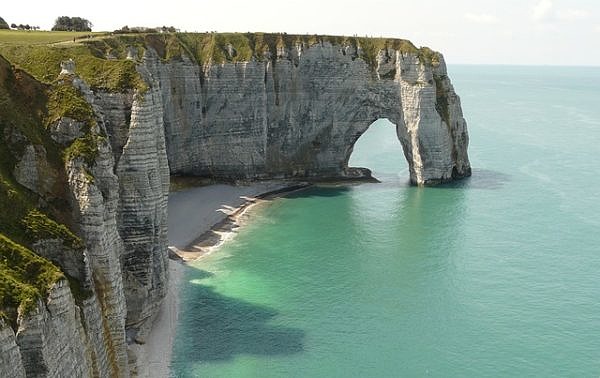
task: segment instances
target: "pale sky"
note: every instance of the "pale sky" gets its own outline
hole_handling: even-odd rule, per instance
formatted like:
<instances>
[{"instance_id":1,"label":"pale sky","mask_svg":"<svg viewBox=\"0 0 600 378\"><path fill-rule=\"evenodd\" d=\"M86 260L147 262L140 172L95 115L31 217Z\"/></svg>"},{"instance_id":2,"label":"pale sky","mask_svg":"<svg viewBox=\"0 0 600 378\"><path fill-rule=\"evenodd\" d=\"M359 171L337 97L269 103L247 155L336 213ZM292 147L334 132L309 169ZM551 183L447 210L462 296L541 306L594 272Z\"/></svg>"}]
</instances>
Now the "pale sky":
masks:
<instances>
[{"instance_id":1,"label":"pale sky","mask_svg":"<svg viewBox=\"0 0 600 378\"><path fill-rule=\"evenodd\" d=\"M101 1L67 0L53 1L37 0L33 1L4 1L0 9L0 15L9 23L37 25L48 30L59 15L78 16L89 19L94 25L93 31L113 30L124 26L153 26L172 25L184 31L202 31L237 32L255 31L274 32L398 37L409 39L418 46L428 46L443 53L448 63L574 65L600 65L600 0L346 0L342 1L312 0L224 0L220 1L164 0L129 1L105 0Z\"/></svg>"}]
</instances>

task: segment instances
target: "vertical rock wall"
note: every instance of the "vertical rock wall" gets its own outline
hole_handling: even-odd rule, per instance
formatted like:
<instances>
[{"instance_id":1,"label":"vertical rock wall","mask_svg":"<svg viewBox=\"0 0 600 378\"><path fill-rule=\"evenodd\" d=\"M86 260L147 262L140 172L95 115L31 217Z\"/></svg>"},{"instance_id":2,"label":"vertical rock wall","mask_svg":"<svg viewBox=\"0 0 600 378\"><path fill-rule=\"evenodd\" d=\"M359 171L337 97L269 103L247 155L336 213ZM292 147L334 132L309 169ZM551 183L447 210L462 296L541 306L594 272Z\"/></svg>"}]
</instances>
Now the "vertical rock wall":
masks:
<instances>
[{"instance_id":1,"label":"vertical rock wall","mask_svg":"<svg viewBox=\"0 0 600 378\"><path fill-rule=\"evenodd\" d=\"M87 248L95 291L98 298L101 312L100 321L108 348L108 357L113 374L124 375L128 368L126 348L125 325L126 305L123 288L123 277L121 265L121 257L123 253L123 244L117 230L118 180L114 172L114 164L108 142L104 141L98 145L99 154L91 168L80 159L70 162L68 166L68 182L74 197L74 207L77 213L80 232Z\"/></svg>"},{"instance_id":2,"label":"vertical rock wall","mask_svg":"<svg viewBox=\"0 0 600 378\"><path fill-rule=\"evenodd\" d=\"M7 323L0 319L0 376L7 377L22 378L26 376L25 370L23 366L21 351L16 342L16 338L14 330Z\"/></svg>"},{"instance_id":3,"label":"vertical rock wall","mask_svg":"<svg viewBox=\"0 0 600 378\"><path fill-rule=\"evenodd\" d=\"M137 95L132 104L127 136L116 166L116 173L119 179L119 188L118 229L124 244L124 250L122 255L124 287L127 304L127 327L143 332L131 335L139 342L144 342L144 333L151 324L147 320L155 315L167 289L168 272L167 247L167 203L169 187L169 170L166 153L162 114L163 107L158 85L154 85L144 94ZM145 75L148 81L152 80L149 76Z\"/></svg>"},{"instance_id":4,"label":"vertical rock wall","mask_svg":"<svg viewBox=\"0 0 600 378\"><path fill-rule=\"evenodd\" d=\"M200 67L188 60L161 62L154 56L146 61L147 68L161 84L167 152L172 173L195 174L227 179L238 178L255 179L279 177L314 177L341 178L348 175L347 164L354 142L378 118L387 118L397 125L398 139L403 146L413 184L432 184L470 175L470 167L467 154L468 138L459 100L448 79L443 58L431 64L424 63L418 55L389 49L379 52L374 68L358 57L359 52L351 46L334 45L324 42L310 47L300 45L290 50L280 49L273 60L216 64Z\"/></svg>"},{"instance_id":5,"label":"vertical rock wall","mask_svg":"<svg viewBox=\"0 0 600 378\"><path fill-rule=\"evenodd\" d=\"M23 367L28 377L91 376L92 372L89 358L86 358L86 338L78 307L76 305L67 282L63 280L58 282L51 290L45 304L39 301L36 308L24 318L20 319L16 339L20 349Z\"/></svg>"}]
</instances>

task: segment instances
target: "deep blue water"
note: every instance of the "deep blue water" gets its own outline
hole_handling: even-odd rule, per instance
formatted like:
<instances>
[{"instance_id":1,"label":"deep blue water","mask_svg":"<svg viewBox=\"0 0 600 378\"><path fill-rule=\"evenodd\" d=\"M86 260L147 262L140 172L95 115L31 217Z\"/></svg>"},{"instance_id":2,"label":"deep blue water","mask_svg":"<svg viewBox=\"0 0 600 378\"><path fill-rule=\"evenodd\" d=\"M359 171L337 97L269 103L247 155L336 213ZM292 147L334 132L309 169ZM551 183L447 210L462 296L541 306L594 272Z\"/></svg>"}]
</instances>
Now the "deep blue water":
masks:
<instances>
[{"instance_id":1,"label":"deep blue water","mask_svg":"<svg viewBox=\"0 0 600 378\"><path fill-rule=\"evenodd\" d=\"M358 142L350 162L371 168L382 183L351 186L314 188L262 205L253 212L252 220L236 237L211 256L193 264L186 277L172 365L172 376L241 377L359 377L431 376L440 377L552 376L599 377L600 367L600 68L488 66L450 66L449 73L461 99L471 138L469 150L474 176L455 184L432 188L409 187L407 167L390 123L378 120Z\"/></svg>"}]
</instances>

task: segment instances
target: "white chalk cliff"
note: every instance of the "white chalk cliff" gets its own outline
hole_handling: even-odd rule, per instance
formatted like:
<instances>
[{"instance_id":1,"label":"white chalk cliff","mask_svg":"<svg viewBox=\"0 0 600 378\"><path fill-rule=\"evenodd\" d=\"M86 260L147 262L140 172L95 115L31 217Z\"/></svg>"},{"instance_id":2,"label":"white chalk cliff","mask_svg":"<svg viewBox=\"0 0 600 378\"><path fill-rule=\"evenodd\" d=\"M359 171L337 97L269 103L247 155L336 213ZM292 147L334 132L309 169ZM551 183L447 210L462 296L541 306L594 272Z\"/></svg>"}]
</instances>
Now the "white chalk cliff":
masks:
<instances>
[{"instance_id":1,"label":"white chalk cliff","mask_svg":"<svg viewBox=\"0 0 600 378\"><path fill-rule=\"evenodd\" d=\"M298 45L296 49L279 51L275 60L214 64L202 67L185 57L178 61L162 62L151 49L147 51L143 63L159 83L164 106L160 115L164 121L168 161L172 173L203 175L227 179L289 177L341 178L350 175L347 165L354 143L376 119L387 118L396 125L399 141L402 145L410 171L410 180L417 185L433 184L470 175L470 167L467 154L468 135L459 100L448 78L443 57L431 64L426 64L415 54L386 49L377 54L375 67L370 67L353 47L324 42L310 46Z\"/></svg>"},{"instance_id":2,"label":"white chalk cliff","mask_svg":"<svg viewBox=\"0 0 600 378\"><path fill-rule=\"evenodd\" d=\"M369 175L368 171L348 168L347 164L354 144L374 121L385 117L395 124L409 169L411 182L418 185L436 184L471 175L467 152L468 135L459 100L448 77L443 57L436 53L424 59L422 50L406 51L388 46L372 52L369 60L359 43L349 44L323 39L313 43L279 44L259 58L242 61L231 59L198 62L191 52L169 59L155 44L143 45L143 55L129 49L123 59L136 60L137 69L148 88L115 91L91 87L77 76L77 57L62 67L94 111L95 122L92 132L97 138L97 150L92 160L76 157L64 163L77 234L86 246L76 259L64 251L68 248L59 240L41 240L31 249L51 261L80 282L87 294L74 298L65 279L58 282L44 301L40 300L33 311L20 315L14 326L0 319L0 376L127 376L135 374L135 356L128 352L127 344L143 342L167 290L167 204L169 173L208 176L223 180L287 178L305 180L361 178ZM41 173L46 152L32 142L12 172L19 183L44 197L50 179ZM80 136L78 122L64 116L50 129L51 139L65 146ZM233 46L227 45L222 53L232 58L236 53Z\"/></svg>"}]
</instances>

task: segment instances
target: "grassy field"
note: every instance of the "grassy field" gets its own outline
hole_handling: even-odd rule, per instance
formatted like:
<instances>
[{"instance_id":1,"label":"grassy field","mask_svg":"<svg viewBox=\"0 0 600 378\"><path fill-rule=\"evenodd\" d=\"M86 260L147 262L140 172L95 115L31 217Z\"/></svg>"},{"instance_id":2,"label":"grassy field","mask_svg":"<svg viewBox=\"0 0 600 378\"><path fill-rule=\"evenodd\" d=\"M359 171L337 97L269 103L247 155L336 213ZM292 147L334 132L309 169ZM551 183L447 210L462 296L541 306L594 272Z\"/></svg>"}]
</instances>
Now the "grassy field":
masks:
<instances>
[{"instance_id":1,"label":"grassy field","mask_svg":"<svg viewBox=\"0 0 600 378\"><path fill-rule=\"evenodd\" d=\"M103 32L65 32L59 31L55 32L49 31L27 31L5 30L0 30L0 43L11 44L48 44L73 41L73 38L80 39L88 36L97 37L105 35L107 34Z\"/></svg>"}]
</instances>

